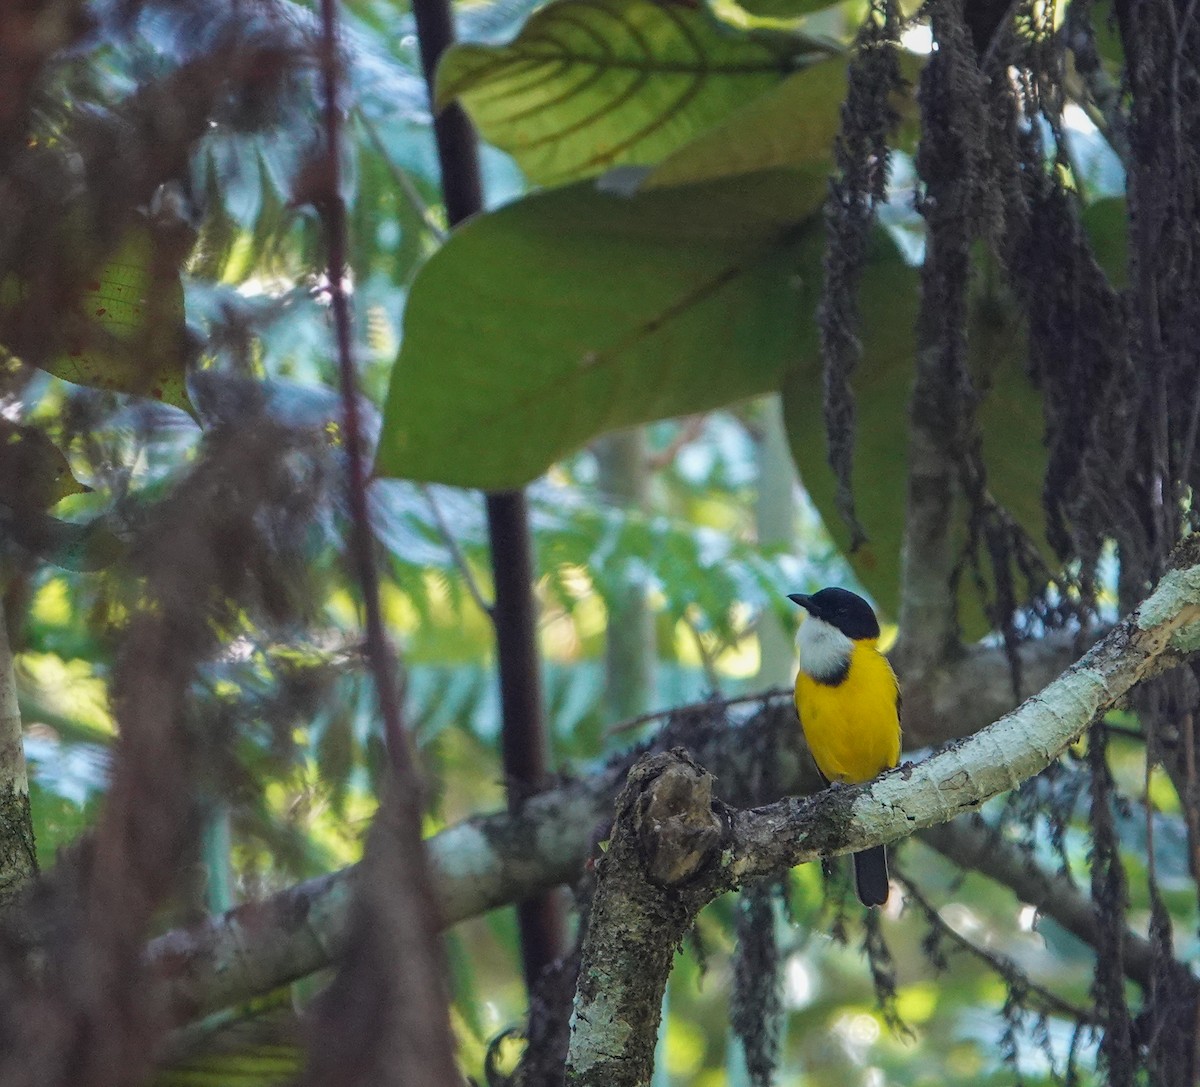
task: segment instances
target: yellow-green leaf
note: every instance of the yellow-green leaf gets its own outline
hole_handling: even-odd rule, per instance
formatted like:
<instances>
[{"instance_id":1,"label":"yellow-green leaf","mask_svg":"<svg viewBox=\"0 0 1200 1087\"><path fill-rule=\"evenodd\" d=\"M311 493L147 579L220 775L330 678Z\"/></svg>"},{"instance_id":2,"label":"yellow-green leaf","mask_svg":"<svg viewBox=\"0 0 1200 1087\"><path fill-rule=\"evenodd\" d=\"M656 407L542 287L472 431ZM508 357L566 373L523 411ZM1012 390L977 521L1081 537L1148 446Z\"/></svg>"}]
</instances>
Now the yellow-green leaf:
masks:
<instances>
[{"instance_id":1,"label":"yellow-green leaf","mask_svg":"<svg viewBox=\"0 0 1200 1087\"><path fill-rule=\"evenodd\" d=\"M835 6L843 0L737 0L737 6L754 16L782 20L794 20L820 12Z\"/></svg>"},{"instance_id":2,"label":"yellow-green leaf","mask_svg":"<svg viewBox=\"0 0 1200 1087\"><path fill-rule=\"evenodd\" d=\"M703 5L667 0L557 0L536 12L513 41L503 46L462 45L449 50L439 69L436 94L439 108L459 98L486 140L511 153L532 181L542 184L559 184L600 173L616 165L652 165L803 66L829 55L831 47L792 33L741 30L719 23Z\"/></svg>"},{"instance_id":3,"label":"yellow-green leaf","mask_svg":"<svg viewBox=\"0 0 1200 1087\"><path fill-rule=\"evenodd\" d=\"M643 189L705 181L744 173L830 161L833 142L840 124L840 106L846 94L847 57L834 57L814 64L786 78L675 152L653 169L642 183Z\"/></svg>"},{"instance_id":4,"label":"yellow-green leaf","mask_svg":"<svg viewBox=\"0 0 1200 1087\"><path fill-rule=\"evenodd\" d=\"M705 184L644 192L627 199L581 184L532 196L467 223L424 267L414 283L406 309L403 344L388 394L376 470L382 474L496 490L518 486L542 473L555 461L606 430L664 417L709 409L777 387L784 368L799 352L816 350L811 317L816 301L823 247L820 210L826 184L824 168L812 172L772 171Z\"/></svg>"}]
</instances>

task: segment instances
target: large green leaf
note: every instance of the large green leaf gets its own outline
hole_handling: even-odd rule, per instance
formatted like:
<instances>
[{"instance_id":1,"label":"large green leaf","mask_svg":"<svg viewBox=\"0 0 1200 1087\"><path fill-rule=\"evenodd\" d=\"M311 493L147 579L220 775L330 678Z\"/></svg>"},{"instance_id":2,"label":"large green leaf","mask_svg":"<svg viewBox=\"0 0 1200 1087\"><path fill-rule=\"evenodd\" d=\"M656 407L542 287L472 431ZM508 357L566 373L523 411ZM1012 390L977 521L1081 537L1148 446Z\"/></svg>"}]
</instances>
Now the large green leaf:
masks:
<instances>
[{"instance_id":1,"label":"large green leaf","mask_svg":"<svg viewBox=\"0 0 1200 1087\"><path fill-rule=\"evenodd\" d=\"M815 61L749 101L675 151L638 179L642 189L684 184L776 168L815 168L818 162L828 163L832 172L832 149L842 121L842 105L846 97L849 54L841 54ZM915 99L906 89L892 96L901 121L900 144L907 145L911 135L907 130L915 118ZM897 58L906 87L915 87L925 59L901 51Z\"/></svg>"},{"instance_id":2,"label":"large green leaf","mask_svg":"<svg viewBox=\"0 0 1200 1087\"><path fill-rule=\"evenodd\" d=\"M1082 221L1092 246L1097 261L1116 289L1124 289L1128 282L1128 249L1129 215L1126 201L1122 198L1107 198L1095 202L1085 207L1082 212Z\"/></svg>"},{"instance_id":3,"label":"large green leaf","mask_svg":"<svg viewBox=\"0 0 1200 1087\"><path fill-rule=\"evenodd\" d=\"M751 101L667 157L642 181L642 188L662 187L703 181L769 169L830 162L832 146L841 122L840 106L845 97L848 58L838 56L816 63L790 76Z\"/></svg>"},{"instance_id":4,"label":"large green leaf","mask_svg":"<svg viewBox=\"0 0 1200 1087\"><path fill-rule=\"evenodd\" d=\"M843 0L737 0L737 6L753 16L783 20L794 20L826 10L839 4Z\"/></svg>"},{"instance_id":5,"label":"large green leaf","mask_svg":"<svg viewBox=\"0 0 1200 1087\"><path fill-rule=\"evenodd\" d=\"M775 32L737 30L717 22L703 6L667 0L558 0L535 13L512 42L503 46L460 45L448 52L438 71L437 94L439 108L459 98L485 138L513 155L532 182L556 184L594 175L616 165L655 163L773 86L796 69L828 55L830 48L805 37Z\"/></svg>"},{"instance_id":6,"label":"large green leaf","mask_svg":"<svg viewBox=\"0 0 1200 1087\"><path fill-rule=\"evenodd\" d=\"M651 191L624 198L582 184L529 197L467 224L425 266L414 283L406 312L403 346L392 376L376 467L380 474L492 489L522 485L601 432L649 420L717 407L777 387L783 370L802 349L812 351L811 317L820 275L823 240L819 213L825 189L824 168L808 173L773 171L701 185Z\"/></svg>"}]
</instances>

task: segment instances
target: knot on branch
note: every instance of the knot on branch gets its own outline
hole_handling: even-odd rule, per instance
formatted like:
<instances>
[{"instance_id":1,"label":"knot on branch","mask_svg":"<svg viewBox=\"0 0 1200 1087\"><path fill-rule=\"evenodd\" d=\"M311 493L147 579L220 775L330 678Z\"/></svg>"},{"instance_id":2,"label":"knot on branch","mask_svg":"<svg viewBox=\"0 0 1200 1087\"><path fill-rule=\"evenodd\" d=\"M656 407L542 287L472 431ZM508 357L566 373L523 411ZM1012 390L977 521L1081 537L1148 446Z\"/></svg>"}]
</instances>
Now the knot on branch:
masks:
<instances>
[{"instance_id":1,"label":"knot on branch","mask_svg":"<svg viewBox=\"0 0 1200 1087\"><path fill-rule=\"evenodd\" d=\"M630 771L625 799L633 799L632 817L646 872L650 879L662 886L674 886L688 880L706 865L723 836L723 823L713 810L713 776L701 766L682 748L675 749L643 760Z\"/></svg>"}]
</instances>

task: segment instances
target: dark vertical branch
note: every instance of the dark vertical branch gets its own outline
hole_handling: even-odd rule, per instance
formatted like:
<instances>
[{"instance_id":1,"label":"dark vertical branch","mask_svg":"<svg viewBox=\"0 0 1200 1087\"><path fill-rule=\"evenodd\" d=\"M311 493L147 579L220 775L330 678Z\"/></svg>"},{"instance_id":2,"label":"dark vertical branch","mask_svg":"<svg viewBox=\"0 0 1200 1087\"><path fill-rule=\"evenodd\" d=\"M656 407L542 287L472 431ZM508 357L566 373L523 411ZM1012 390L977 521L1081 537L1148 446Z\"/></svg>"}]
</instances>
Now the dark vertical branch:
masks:
<instances>
[{"instance_id":1,"label":"dark vertical branch","mask_svg":"<svg viewBox=\"0 0 1200 1087\"><path fill-rule=\"evenodd\" d=\"M515 810L528 795L546 785L546 753L547 749L536 638L536 619L532 589L533 557L525 495L520 491L487 495L487 514L496 597L492 613L496 631L502 711L502 754L510 810ZM546 967L562 955L562 927L560 903L553 891L517 904L517 913L525 981L531 988Z\"/></svg>"},{"instance_id":2,"label":"dark vertical branch","mask_svg":"<svg viewBox=\"0 0 1200 1087\"><path fill-rule=\"evenodd\" d=\"M525 495L520 491L489 494L486 501L496 599L492 614L497 636L502 712L502 757L509 790L510 807L516 807L527 794L545 785L547 746L536 639L536 616L532 591L533 561ZM455 104L435 113L434 128L441 171L443 198L452 227L480 211L484 203L475 135L464 112ZM531 986L545 965L561 955L561 929L556 900L552 894L519 904L518 911L525 981ZM413 6L424 73L433 103L437 63L454 38L453 16L448 0L414 0Z\"/></svg>"},{"instance_id":3,"label":"dark vertical branch","mask_svg":"<svg viewBox=\"0 0 1200 1087\"><path fill-rule=\"evenodd\" d=\"M1100 1055L1107 1082L1116 1085L1133 1084L1135 1077L1135 1057L1132 1020L1124 989L1123 933L1128 901L1126 881L1119 850L1113 811L1114 787L1107 759L1107 734L1098 723L1090 729L1088 744L1088 760L1091 773L1092 873L1092 895L1099 919L1097 931L1097 959L1093 989L1097 1013L1105 1027L1100 1046Z\"/></svg>"},{"instance_id":4,"label":"dark vertical branch","mask_svg":"<svg viewBox=\"0 0 1200 1087\"><path fill-rule=\"evenodd\" d=\"M422 63L434 116L434 130L441 176L443 200L450 225L454 226L480 211L483 206L483 192L475 134L467 116L457 102L437 112L435 102L435 82L437 66L443 53L454 41L453 13L447 0L414 0L413 8Z\"/></svg>"},{"instance_id":5,"label":"dark vertical branch","mask_svg":"<svg viewBox=\"0 0 1200 1087\"><path fill-rule=\"evenodd\" d=\"M527 794L544 786L546 771L544 730L542 724L540 672L536 652L536 620L531 589L533 557L525 495L519 491L487 495L487 516L492 549L495 596L493 615L497 634L503 723L503 762L509 785L509 808L514 809Z\"/></svg>"},{"instance_id":6,"label":"dark vertical branch","mask_svg":"<svg viewBox=\"0 0 1200 1087\"><path fill-rule=\"evenodd\" d=\"M392 770L369 836L355 898L346 952L334 981L319 1004L305 1082L315 1084L427 1084L444 1087L459 1084L438 933L440 926L421 829L421 790L409 737L403 725L395 663L384 629L369 520L363 440L353 351L350 303L345 287L348 264L347 220L341 192L340 159L343 122L337 26L337 0L321 0L324 160L315 171L319 181L313 198L323 220L328 250L328 281L337 348L347 456L352 558L363 599L366 628L366 655L376 689Z\"/></svg>"},{"instance_id":7,"label":"dark vertical branch","mask_svg":"<svg viewBox=\"0 0 1200 1087\"><path fill-rule=\"evenodd\" d=\"M366 469L353 349L350 305L345 286L348 264L347 221L341 187L342 106L340 101L335 0L321 0L323 45L322 74L326 158L321 171L322 186L316 202L325 231L328 261L328 287L336 342L345 434L353 564L362 593L366 632L366 654L375 684L389 751L401 782L413 774L401 717L397 682L382 619L377 570L373 558L366 492Z\"/></svg>"}]
</instances>

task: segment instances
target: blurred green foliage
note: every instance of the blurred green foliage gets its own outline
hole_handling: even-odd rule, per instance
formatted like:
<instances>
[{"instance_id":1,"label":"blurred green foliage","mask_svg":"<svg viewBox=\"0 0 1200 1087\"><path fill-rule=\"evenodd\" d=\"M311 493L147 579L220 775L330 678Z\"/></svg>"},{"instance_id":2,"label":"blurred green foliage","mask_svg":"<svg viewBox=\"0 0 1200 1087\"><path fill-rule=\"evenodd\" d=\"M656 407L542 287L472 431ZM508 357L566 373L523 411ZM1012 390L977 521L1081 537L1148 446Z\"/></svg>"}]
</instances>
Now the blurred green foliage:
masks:
<instances>
[{"instance_id":1,"label":"blurred green foliage","mask_svg":"<svg viewBox=\"0 0 1200 1087\"><path fill-rule=\"evenodd\" d=\"M760 478L761 403L746 397L783 389L793 446L821 513L830 511L812 317L821 263L819 217L845 62L826 58L849 44L843 5L761 0L745 10L843 35L824 41L687 4L506 0L458 5L463 44L442 71L441 94L460 99L504 149L485 148L484 177L492 210L444 241L437 172L411 13L391 0L353 0L344 6L351 110L346 153L358 359L383 476L372 483L372 516L387 568L384 608L406 664L408 711L433 788L430 831L503 803L492 631L471 590L490 596L482 496L446 483L505 486L537 477L530 489L554 766L581 773L617 746L603 713L607 614L633 568L656 616L654 709L754 688L763 617L793 622L780 596L853 577L812 507L805 505L788 553L758 545L751 509ZM340 556L339 508L310 542L319 597L314 627L286 638L247 624L196 684L201 728L215 750L209 797L230 813L235 898L249 898L356 860L373 808L382 749L369 686L358 659L356 610ZM204 365L186 398L206 426L229 418L246 377L256 382L270 416L336 434L338 414L316 217L291 199L311 138L311 98L273 115L214 119L188 160L196 242L171 275ZM979 960L955 954L940 973L924 950L920 911L891 909L881 924L896 965L895 1030L875 1000L856 914L810 865L791 874L780 938L787 1024L780 1084L925 1084L1042 1083L1063 1066L1070 1038L1063 1023L1024 1021L1003 1050L1005 985ZM104 793L113 726L104 695L123 615L108 576L23 560L12 567L7 604L20 621L18 676L42 863L89 824ZM6 414L51 425L77 479L94 490L55 507L67 525L128 517L165 494L194 457L200 430L178 389L146 403L103 362L90 390L35 371L7 394ZM869 285L861 473L877 557L856 572L887 609L894 607L912 307L922 239L900 158ZM910 842L897 862L972 943L999 950L1068 1001L1089 1004L1090 951L989 884ZM732 903L707 909L671 980L660 1084L738 1083L728 1025ZM447 937L464 1067L478 1077L489 1041L524 1017L513 917L503 909L459 926ZM75 62L71 100L109 104L183 62L189 28L150 6ZM269 1084L290 1078L295 1039L276 1024L239 1043L225 1019L207 1024L162 1084ZM614 425L649 422L651 509L629 510L601 496L589 440ZM1156 864L1181 934L1195 933L1195 904L1173 790L1157 787ZM1036 409L1012 442L992 442L999 489L1030 503L1029 449L1041 440ZM1088 199L1119 197L1123 179L1101 134L1073 115ZM1124 221L1117 199L1091 206L1088 222L1103 261L1123 263ZM1121 822L1137 918L1144 915L1145 819L1134 809ZM1140 795L1145 750L1125 740L1114 745L1114 767L1129 796ZM1087 859L1082 800L1068 810L1064 860L1081 875ZM529 43L557 19L580 33L529 59ZM545 192L526 184L583 178L618 163L623 172ZM606 36L619 33L640 51L635 66ZM308 7L281 2L300 27L312 25ZM1027 408L1030 388L1007 390ZM606 350L620 366L595 367Z\"/></svg>"}]
</instances>

